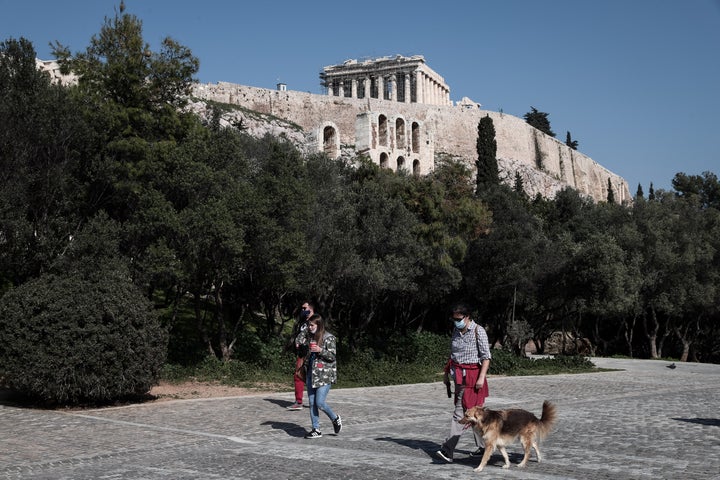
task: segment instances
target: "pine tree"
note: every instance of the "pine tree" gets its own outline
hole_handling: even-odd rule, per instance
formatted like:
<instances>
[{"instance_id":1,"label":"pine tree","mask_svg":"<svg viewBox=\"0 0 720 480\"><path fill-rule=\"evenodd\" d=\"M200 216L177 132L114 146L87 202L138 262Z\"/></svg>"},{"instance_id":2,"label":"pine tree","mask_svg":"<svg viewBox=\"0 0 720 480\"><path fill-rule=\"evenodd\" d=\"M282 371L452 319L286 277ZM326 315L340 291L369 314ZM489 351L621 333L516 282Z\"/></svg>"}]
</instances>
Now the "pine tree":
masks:
<instances>
[{"instance_id":1,"label":"pine tree","mask_svg":"<svg viewBox=\"0 0 720 480\"><path fill-rule=\"evenodd\" d=\"M550 123L548 117L548 113L543 112L539 112L536 108L531 106L531 111L525 114L524 117L527 123L537 129L550 136L555 137L555 133L551 130Z\"/></svg>"},{"instance_id":2,"label":"pine tree","mask_svg":"<svg viewBox=\"0 0 720 480\"><path fill-rule=\"evenodd\" d=\"M478 136L476 146L478 156L476 163L477 170L476 185L476 194L489 186L500 184L499 178L498 165L496 156L497 148L497 143L495 137L495 130L493 120L487 115L480 119L478 126Z\"/></svg>"}]
</instances>

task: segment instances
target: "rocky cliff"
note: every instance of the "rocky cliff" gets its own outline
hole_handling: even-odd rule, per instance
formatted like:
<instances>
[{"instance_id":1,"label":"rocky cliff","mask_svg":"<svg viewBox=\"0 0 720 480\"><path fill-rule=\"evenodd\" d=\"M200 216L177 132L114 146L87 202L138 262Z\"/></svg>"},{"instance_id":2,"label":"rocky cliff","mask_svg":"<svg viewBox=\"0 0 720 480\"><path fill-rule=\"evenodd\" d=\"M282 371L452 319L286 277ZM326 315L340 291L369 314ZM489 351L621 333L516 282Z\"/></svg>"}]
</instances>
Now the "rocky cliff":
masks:
<instances>
[{"instance_id":1,"label":"rocky cliff","mask_svg":"<svg viewBox=\"0 0 720 480\"><path fill-rule=\"evenodd\" d=\"M318 141L320 126L332 124L337 129L341 152L346 155L353 154L356 143L356 119L367 112L380 112L384 115L415 119L422 124L427 143L433 147L435 159L443 156L461 159L474 167L476 152L477 126L483 116L488 115L492 118L496 132L498 166L504 182L513 183L516 173L520 174L527 193L532 196L538 193L551 199L558 190L570 186L598 201L607 200L608 179L611 183L616 202L628 202L632 200L626 181L585 155L528 125L524 120L514 116L480 109L478 105L466 100L453 106L439 106L374 99L357 99L313 94L288 90L271 90L222 82L217 84L199 84L195 86L193 108L200 113L206 110L205 102L209 100L237 106L237 110L228 113L223 117L228 123L241 121L251 134L260 136L265 133L284 136L306 152L323 152L322 142Z\"/></svg>"}]
</instances>

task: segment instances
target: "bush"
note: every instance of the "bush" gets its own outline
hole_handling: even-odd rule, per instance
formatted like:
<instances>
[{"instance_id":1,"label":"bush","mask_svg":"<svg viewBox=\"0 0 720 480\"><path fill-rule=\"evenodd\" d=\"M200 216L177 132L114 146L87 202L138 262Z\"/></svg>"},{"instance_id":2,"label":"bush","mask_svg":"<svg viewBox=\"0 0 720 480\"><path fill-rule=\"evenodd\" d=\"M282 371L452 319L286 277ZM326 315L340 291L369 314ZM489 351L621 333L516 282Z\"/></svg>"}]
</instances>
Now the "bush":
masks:
<instances>
[{"instance_id":1,"label":"bush","mask_svg":"<svg viewBox=\"0 0 720 480\"><path fill-rule=\"evenodd\" d=\"M167 334L162 328L149 303L124 275L109 273L95 276L92 282L81 275L63 275L47 274L6 293L0 300L0 375L7 387L48 404L102 403L133 395L145 394L156 384L166 356Z\"/></svg>"}]
</instances>

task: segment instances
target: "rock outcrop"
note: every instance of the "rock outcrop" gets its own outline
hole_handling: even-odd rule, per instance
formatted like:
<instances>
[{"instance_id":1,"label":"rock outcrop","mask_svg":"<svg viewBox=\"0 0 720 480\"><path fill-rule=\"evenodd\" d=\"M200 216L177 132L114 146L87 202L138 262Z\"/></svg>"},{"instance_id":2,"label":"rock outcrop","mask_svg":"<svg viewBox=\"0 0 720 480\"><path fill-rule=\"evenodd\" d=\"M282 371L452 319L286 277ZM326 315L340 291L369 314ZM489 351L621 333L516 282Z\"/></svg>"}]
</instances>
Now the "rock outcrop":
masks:
<instances>
[{"instance_id":1,"label":"rock outcrop","mask_svg":"<svg viewBox=\"0 0 720 480\"><path fill-rule=\"evenodd\" d=\"M258 133L281 133L307 153L328 151L323 142L322 126L332 125L337 131L339 147L336 151L337 155L350 153L367 153L374 159L374 152L358 151L358 119L367 115L389 118L389 126L393 127L395 119L406 119L420 124L422 142L419 160L422 165L420 174L431 170L434 159L442 156L461 159L473 167L476 156L477 125L482 116L491 116L496 132L498 164L501 176L508 184L514 182L516 172L522 178L526 192L533 197L537 193L551 199L558 190L569 186L599 202L607 200L609 179L617 202L628 202L632 200L627 183L623 178L605 168L589 157L528 125L523 119L499 112L481 110L480 105L466 98L452 106L429 105L414 103L402 103L374 98L360 99L314 94L289 90L273 90L222 82L216 84L197 84L193 93L198 109L203 101L213 101L237 106L238 110L226 117L232 122L242 119L243 125ZM424 160L421 155L429 149L432 153L430 160Z\"/></svg>"}]
</instances>

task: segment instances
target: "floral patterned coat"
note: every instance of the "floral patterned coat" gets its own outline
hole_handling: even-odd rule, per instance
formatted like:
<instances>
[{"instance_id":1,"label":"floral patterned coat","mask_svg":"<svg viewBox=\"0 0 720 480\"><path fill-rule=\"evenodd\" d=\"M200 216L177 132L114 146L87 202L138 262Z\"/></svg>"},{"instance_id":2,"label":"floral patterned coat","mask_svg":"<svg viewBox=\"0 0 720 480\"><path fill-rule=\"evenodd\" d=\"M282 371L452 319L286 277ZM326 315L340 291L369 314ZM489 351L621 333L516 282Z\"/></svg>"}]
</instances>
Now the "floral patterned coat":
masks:
<instances>
[{"instance_id":1,"label":"floral patterned coat","mask_svg":"<svg viewBox=\"0 0 720 480\"><path fill-rule=\"evenodd\" d=\"M336 337L326 331L323 336L322 351L317 353L310 352L305 359L305 365L307 369L308 375L312 374L312 387L317 388L323 385L335 383L337 379L337 367L336 360L337 344Z\"/></svg>"}]
</instances>

